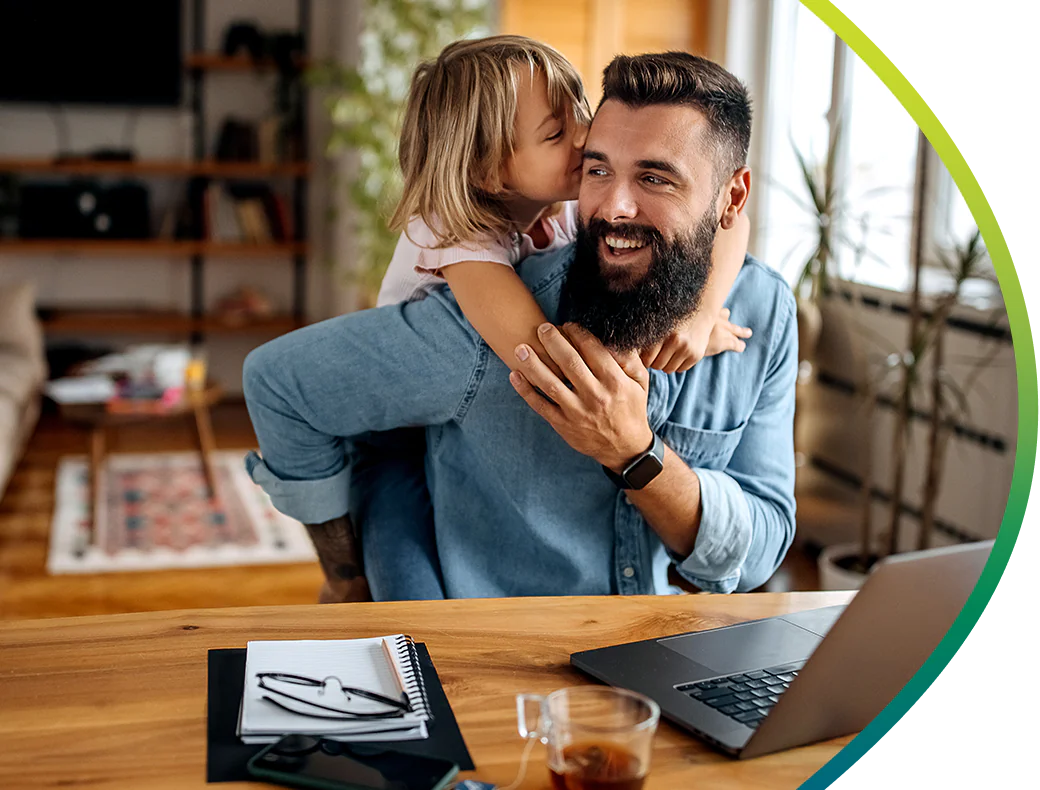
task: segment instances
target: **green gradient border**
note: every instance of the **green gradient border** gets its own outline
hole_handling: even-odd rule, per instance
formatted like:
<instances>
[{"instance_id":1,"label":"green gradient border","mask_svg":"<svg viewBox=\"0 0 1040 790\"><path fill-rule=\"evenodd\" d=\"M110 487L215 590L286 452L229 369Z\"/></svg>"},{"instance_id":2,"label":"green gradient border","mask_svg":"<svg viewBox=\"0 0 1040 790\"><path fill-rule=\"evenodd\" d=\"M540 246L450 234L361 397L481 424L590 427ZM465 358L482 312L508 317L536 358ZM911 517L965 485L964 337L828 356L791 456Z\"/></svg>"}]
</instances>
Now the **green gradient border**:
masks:
<instances>
[{"instance_id":1,"label":"green gradient border","mask_svg":"<svg viewBox=\"0 0 1040 790\"><path fill-rule=\"evenodd\" d=\"M987 568L961 616L923 668L876 720L805 784L805 788L920 787L1040 788L1040 552L1037 417L1038 338L1040 334L1040 119L1040 0L803 0L807 5L860 55L900 99L950 169L985 237L1004 292L1015 343L1018 378L1018 451L1008 507Z\"/></svg>"}]
</instances>

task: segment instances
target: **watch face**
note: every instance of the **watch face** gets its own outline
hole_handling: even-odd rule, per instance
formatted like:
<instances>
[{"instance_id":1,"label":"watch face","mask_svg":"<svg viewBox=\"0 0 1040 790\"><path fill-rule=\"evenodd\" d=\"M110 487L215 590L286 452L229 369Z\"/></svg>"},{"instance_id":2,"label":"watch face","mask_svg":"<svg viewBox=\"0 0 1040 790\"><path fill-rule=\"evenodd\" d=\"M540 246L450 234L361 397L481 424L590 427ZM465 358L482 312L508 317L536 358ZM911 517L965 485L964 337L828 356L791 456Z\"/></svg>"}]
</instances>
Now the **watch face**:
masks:
<instances>
[{"instance_id":1,"label":"watch face","mask_svg":"<svg viewBox=\"0 0 1040 790\"><path fill-rule=\"evenodd\" d=\"M663 469L663 465L660 459L651 454L646 454L624 473L624 478L628 488L635 489L641 489L651 482Z\"/></svg>"}]
</instances>

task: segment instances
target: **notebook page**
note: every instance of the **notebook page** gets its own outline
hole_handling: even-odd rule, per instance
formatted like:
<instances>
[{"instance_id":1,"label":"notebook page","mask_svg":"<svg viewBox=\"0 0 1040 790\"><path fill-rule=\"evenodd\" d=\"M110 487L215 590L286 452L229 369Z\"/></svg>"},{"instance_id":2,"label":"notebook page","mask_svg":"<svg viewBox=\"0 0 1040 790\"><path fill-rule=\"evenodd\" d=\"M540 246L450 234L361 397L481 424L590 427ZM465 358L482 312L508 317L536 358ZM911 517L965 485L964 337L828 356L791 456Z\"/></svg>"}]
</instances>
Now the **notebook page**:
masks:
<instances>
[{"instance_id":1,"label":"notebook page","mask_svg":"<svg viewBox=\"0 0 1040 790\"><path fill-rule=\"evenodd\" d=\"M257 733L314 732L318 723L325 734L359 733L371 730L413 729L427 718L420 695L415 692L409 696L415 711L398 718L374 721L313 719L288 712L263 699L266 692L257 685L256 676L258 672L279 672L296 674L320 680L333 676L344 686L353 686L395 698L400 695L400 686L388 661L382 637L368 639L346 640L310 640L254 641L248 643L242 723L242 735ZM404 636L386 636L391 657L402 677L408 677L404 657L398 653L398 646L403 644ZM327 704L332 701L322 690L295 686L290 690L297 696ZM356 701L362 708L376 704Z\"/></svg>"}]
</instances>

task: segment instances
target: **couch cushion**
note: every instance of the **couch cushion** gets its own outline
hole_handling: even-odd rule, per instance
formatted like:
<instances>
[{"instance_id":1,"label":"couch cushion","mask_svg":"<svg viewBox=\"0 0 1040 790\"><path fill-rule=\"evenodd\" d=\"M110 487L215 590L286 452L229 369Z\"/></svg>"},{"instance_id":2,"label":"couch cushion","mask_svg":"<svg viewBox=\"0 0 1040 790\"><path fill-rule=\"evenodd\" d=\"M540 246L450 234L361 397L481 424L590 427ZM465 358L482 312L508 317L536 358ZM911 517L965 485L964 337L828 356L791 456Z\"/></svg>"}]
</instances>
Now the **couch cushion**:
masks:
<instances>
[{"instance_id":1,"label":"couch cushion","mask_svg":"<svg viewBox=\"0 0 1040 790\"><path fill-rule=\"evenodd\" d=\"M8 397L0 395L0 500L2 500L7 483L21 455L22 451L39 415L39 399L33 398L19 405Z\"/></svg>"},{"instance_id":2,"label":"couch cushion","mask_svg":"<svg viewBox=\"0 0 1040 790\"><path fill-rule=\"evenodd\" d=\"M26 399L40 388L47 375L42 327L35 313L35 289L32 283L19 283L11 285L0 284L0 393L12 397L19 406L23 405Z\"/></svg>"},{"instance_id":3,"label":"couch cushion","mask_svg":"<svg viewBox=\"0 0 1040 790\"><path fill-rule=\"evenodd\" d=\"M0 284L0 498L39 413L39 391L47 376L42 328L35 313L35 289L30 282L11 285Z\"/></svg>"}]
</instances>

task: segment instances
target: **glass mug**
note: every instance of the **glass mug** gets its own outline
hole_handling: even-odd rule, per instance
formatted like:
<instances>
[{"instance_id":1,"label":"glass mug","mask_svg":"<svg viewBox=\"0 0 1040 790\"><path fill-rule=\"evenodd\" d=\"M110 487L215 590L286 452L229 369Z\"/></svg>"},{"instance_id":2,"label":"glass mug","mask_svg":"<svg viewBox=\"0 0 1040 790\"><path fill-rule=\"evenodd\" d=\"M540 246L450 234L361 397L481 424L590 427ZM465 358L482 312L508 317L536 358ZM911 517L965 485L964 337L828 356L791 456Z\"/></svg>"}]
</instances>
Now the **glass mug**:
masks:
<instances>
[{"instance_id":1,"label":"glass mug","mask_svg":"<svg viewBox=\"0 0 1040 790\"><path fill-rule=\"evenodd\" d=\"M531 694L517 694L518 729L521 737L538 739L548 747L548 761L553 790L640 790L649 771L653 739L659 721L660 707L652 700L636 692L608 687L583 686L560 689L545 696Z\"/></svg>"}]
</instances>

